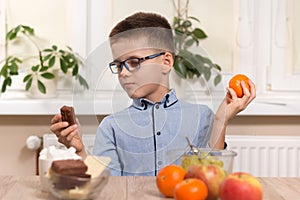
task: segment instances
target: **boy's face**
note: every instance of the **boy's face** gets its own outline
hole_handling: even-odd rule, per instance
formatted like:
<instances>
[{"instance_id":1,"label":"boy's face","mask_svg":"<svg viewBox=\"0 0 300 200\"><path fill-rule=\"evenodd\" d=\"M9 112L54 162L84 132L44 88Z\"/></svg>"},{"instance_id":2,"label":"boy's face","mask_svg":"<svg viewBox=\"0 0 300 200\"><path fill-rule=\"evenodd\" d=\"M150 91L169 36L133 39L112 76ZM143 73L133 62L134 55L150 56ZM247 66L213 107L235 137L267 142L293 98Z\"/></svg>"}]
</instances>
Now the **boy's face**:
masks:
<instances>
[{"instance_id":1,"label":"boy's face","mask_svg":"<svg viewBox=\"0 0 300 200\"><path fill-rule=\"evenodd\" d=\"M137 71L129 72L123 65L123 69L119 72L118 77L119 81L121 85L130 98L146 98L150 100L158 100L154 98L158 96L164 91L168 89L168 75L170 71L173 64L172 58L168 51L165 55L161 55L154 58L145 60L140 63L140 67ZM111 45L114 61L123 61L129 58L143 58L155 54L160 53L165 51L151 48L147 45L145 40L141 39L130 40L128 39L121 39Z\"/></svg>"}]
</instances>

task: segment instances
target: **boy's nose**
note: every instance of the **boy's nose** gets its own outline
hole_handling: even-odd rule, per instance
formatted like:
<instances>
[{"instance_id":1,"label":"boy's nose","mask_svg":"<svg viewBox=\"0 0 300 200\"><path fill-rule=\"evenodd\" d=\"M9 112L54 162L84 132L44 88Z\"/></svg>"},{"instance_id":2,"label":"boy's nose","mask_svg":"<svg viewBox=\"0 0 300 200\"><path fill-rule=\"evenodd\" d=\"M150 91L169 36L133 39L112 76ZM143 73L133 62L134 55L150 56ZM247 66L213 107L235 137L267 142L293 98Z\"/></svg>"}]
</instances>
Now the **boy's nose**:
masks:
<instances>
[{"instance_id":1,"label":"boy's nose","mask_svg":"<svg viewBox=\"0 0 300 200\"><path fill-rule=\"evenodd\" d=\"M123 65L119 74L121 76L125 76L129 74L130 73L125 66L126 65Z\"/></svg>"}]
</instances>

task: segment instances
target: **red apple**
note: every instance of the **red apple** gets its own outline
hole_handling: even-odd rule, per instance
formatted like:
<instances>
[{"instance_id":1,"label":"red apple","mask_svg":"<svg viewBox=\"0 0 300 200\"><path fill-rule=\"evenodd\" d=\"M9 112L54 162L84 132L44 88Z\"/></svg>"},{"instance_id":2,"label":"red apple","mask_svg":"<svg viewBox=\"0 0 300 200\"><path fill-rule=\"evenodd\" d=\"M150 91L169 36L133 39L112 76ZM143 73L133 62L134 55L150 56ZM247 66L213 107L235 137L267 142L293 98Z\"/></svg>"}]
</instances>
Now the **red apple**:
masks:
<instances>
[{"instance_id":1,"label":"red apple","mask_svg":"<svg viewBox=\"0 0 300 200\"><path fill-rule=\"evenodd\" d=\"M186 178L197 178L203 181L206 185L208 189L208 195L206 199L207 200L217 200L219 195L219 187L223 180L225 179L226 175L223 169L219 166L212 164L208 164L206 165L194 165L190 166L187 173Z\"/></svg>"},{"instance_id":2,"label":"red apple","mask_svg":"<svg viewBox=\"0 0 300 200\"><path fill-rule=\"evenodd\" d=\"M262 189L262 187L258 179L250 174L243 172L234 172L236 173L229 174L220 185L220 189L219 193L220 197L221 200L262 200L263 196Z\"/></svg>"}]
</instances>

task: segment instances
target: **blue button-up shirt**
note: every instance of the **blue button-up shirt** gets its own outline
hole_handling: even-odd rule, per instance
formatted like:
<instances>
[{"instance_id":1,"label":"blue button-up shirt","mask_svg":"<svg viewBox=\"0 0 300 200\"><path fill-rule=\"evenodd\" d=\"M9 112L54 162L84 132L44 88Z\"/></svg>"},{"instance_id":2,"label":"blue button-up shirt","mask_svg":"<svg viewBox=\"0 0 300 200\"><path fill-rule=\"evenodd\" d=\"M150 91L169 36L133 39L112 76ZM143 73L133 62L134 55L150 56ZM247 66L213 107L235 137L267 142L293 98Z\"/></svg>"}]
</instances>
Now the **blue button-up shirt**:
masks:
<instances>
[{"instance_id":1,"label":"blue button-up shirt","mask_svg":"<svg viewBox=\"0 0 300 200\"><path fill-rule=\"evenodd\" d=\"M177 99L175 92L172 90L164 96L161 101L155 103L143 98L139 99L134 99L131 106L119 112L113 114L103 119L98 128L95 140L93 154L101 156L107 156L111 157L112 161L109 166L112 175L127 175L154 176L163 167L172 163L180 164L180 156L189 148L186 137L195 145L203 148L207 148L211 133L214 116L213 112L205 105L192 104Z\"/></svg>"}]
</instances>

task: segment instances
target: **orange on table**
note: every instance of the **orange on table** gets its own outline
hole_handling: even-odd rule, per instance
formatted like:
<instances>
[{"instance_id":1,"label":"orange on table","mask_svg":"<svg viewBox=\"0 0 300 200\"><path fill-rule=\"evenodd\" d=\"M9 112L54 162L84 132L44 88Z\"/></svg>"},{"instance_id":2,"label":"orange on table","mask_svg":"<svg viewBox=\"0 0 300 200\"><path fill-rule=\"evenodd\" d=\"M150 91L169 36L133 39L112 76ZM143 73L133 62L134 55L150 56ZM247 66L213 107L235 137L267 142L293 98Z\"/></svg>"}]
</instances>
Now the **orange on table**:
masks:
<instances>
[{"instance_id":1,"label":"orange on table","mask_svg":"<svg viewBox=\"0 0 300 200\"><path fill-rule=\"evenodd\" d=\"M239 98L240 98L244 95L243 90L241 85L241 81L244 81L247 88L250 89L250 87L248 83L249 79L246 75L242 74L238 74L234 76L230 79L229 83L229 87L233 89L236 93Z\"/></svg>"},{"instance_id":2,"label":"orange on table","mask_svg":"<svg viewBox=\"0 0 300 200\"><path fill-rule=\"evenodd\" d=\"M175 200L205 200L208 194L208 189L206 185L202 180L194 178L188 178L177 184L175 188L174 193Z\"/></svg>"},{"instance_id":3,"label":"orange on table","mask_svg":"<svg viewBox=\"0 0 300 200\"><path fill-rule=\"evenodd\" d=\"M176 184L180 182L185 179L186 172L181 166L177 165L167 165L159 171L156 177L156 184L159 190L164 196L169 197L173 197Z\"/></svg>"}]
</instances>

